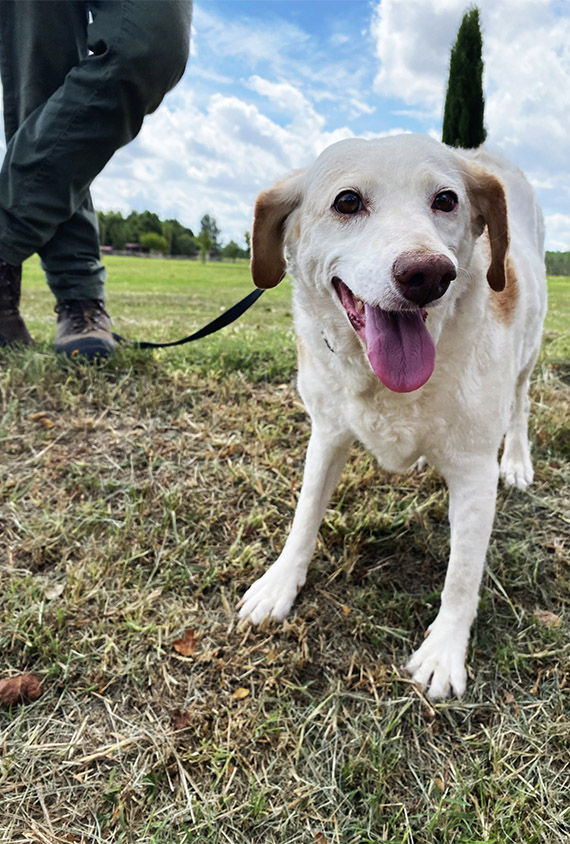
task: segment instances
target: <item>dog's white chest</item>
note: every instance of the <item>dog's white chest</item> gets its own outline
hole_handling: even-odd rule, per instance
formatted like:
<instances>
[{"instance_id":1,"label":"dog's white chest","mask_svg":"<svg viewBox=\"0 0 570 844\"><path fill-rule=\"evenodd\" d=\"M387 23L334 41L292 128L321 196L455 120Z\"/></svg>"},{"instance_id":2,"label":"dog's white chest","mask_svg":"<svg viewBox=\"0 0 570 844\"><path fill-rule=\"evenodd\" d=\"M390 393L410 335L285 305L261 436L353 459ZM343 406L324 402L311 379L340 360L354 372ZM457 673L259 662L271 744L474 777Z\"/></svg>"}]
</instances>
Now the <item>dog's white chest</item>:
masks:
<instances>
[{"instance_id":1,"label":"dog's white chest","mask_svg":"<svg viewBox=\"0 0 570 844\"><path fill-rule=\"evenodd\" d=\"M300 367L299 390L311 417L333 425L339 430L348 430L375 458L382 467L391 472L406 472L425 452L429 443L444 441L447 426L445 418L432 406L426 413L426 405L432 403L423 399L420 390L413 395L397 395L383 387L367 369L366 364L353 358L340 365L333 356L327 357L320 353L320 365L313 356L310 367ZM346 366L347 374L339 372Z\"/></svg>"},{"instance_id":2,"label":"dog's white chest","mask_svg":"<svg viewBox=\"0 0 570 844\"><path fill-rule=\"evenodd\" d=\"M360 406L360 408L355 407L356 413L351 413L349 421L351 428L359 440L373 455L380 465L388 471L397 472L406 471L422 454L422 440L421 431L408 419L397 417L389 412L375 412L373 408Z\"/></svg>"}]
</instances>

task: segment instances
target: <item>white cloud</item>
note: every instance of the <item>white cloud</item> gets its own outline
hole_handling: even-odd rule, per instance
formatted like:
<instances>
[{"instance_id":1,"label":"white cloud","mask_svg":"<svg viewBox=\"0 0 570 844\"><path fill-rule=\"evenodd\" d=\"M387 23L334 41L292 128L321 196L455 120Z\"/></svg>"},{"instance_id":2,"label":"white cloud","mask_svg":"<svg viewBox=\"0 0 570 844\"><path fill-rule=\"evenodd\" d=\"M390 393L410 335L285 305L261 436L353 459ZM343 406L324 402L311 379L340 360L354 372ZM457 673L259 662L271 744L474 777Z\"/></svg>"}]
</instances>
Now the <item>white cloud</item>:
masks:
<instances>
[{"instance_id":1,"label":"white cloud","mask_svg":"<svg viewBox=\"0 0 570 844\"><path fill-rule=\"evenodd\" d=\"M469 0L375 0L371 3L326 4L305 0L330 20L326 27L303 28L285 4L263 4L264 15L250 16L248 3L227 3L225 15L217 14L215 3L197 5L193 28L193 54L186 75L156 113L147 118L139 138L118 152L93 185L95 204L102 209L151 209L162 217L173 216L196 230L204 212L216 215L224 240L239 240L250 225L255 194L289 171L306 165L328 144L353 134L368 136L415 130L439 137L450 49ZM570 18L567 4L546 0L479 0L484 44L486 115L489 141L526 170L546 213L548 248L568 248L570 241ZM362 25L351 26L359 9L370 29L362 34Z\"/></svg>"},{"instance_id":2,"label":"white cloud","mask_svg":"<svg viewBox=\"0 0 570 844\"><path fill-rule=\"evenodd\" d=\"M278 24L256 17L242 14L237 18L228 15L218 16L206 10L206 4L200 4L195 7L193 22L193 49L194 55L201 49L201 45L214 45L217 53L227 59L235 58L239 63L236 68L240 74L252 67L285 69L290 56L295 56L310 39L310 35L288 20L280 18Z\"/></svg>"},{"instance_id":3,"label":"white cloud","mask_svg":"<svg viewBox=\"0 0 570 844\"><path fill-rule=\"evenodd\" d=\"M570 112L570 18L564 14L564 6L552 0L479 0L484 51L485 122L490 143L497 146L526 172L546 209L554 212L567 205L570 194L570 133L568 119ZM377 6L372 25L380 67L374 87L383 96L396 98L415 108L419 119L430 113L433 122L441 119L448 71L449 53L466 6L465 0L383 0ZM547 241L550 249L561 237L570 240L570 226L562 236L559 228L564 225L565 215L547 213ZM411 116L413 110L394 112ZM558 220L556 232L550 227Z\"/></svg>"},{"instance_id":4,"label":"white cloud","mask_svg":"<svg viewBox=\"0 0 570 844\"><path fill-rule=\"evenodd\" d=\"M544 161L548 158L548 167L570 172L570 152L568 116L570 112L570 19L556 15L552 5L544 0L504 0L499 9L486 1L484 8L484 18L486 33L487 102L486 115L489 131L508 154L516 155L521 165L539 173L544 171Z\"/></svg>"},{"instance_id":5,"label":"white cloud","mask_svg":"<svg viewBox=\"0 0 570 844\"><path fill-rule=\"evenodd\" d=\"M550 145L550 156L567 164L570 151L568 140L568 115L570 111L570 19L557 14L557 5L547 0L479 0L484 48L486 109L485 116L489 131L502 146L544 148L545 143ZM372 25L380 67L374 83L379 95L395 97L408 104L431 109L433 116L441 116L448 71L449 53L465 8L465 0L384 0L377 6Z\"/></svg>"},{"instance_id":6,"label":"white cloud","mask_svg":"<svg viewBox=\"0 0 570 844\"><path fill-rule=\"evenodd\" d=\"M309 163L329 144L352 134L346 127L330 132L324 130L324 118L301 92L289 83L273 83L260 77L252 77L251 85L258 93L277 101L281 109L290 116L284 126L265 115L258 106L235 97L213 94L204 110L190 91L178 95L179 106L174 111L166 107L148 118L138 140L120 152L94 183L94 200L99 207L121 209L128 206L129 189L137 183L136 209L150 207L161 216L173 216L197 231L201 216L207 212L214 214L225 238L241 239L245 230L250 228L255 195L286 173Z\"/></svg>"},{"instance_id":7,"label":"white cloud","mask_svg":"<svg viewBox=\"0 0 570 844\"><path fill-rule=\"evenodd\" d=\"M313 106L300 90L288 82L275 83L257 76L252 76L249 81L249 86L260 95L269 99L286 115L290 118L289 123L290 130L295 134L300 134L318 135L322 130L326 120Z\"/></svg>"},{"instance_id":8,"label":"white cloud","mask_svg":"<svg viewBox=\"0 0 570 844\"><path fill-rule=\"evenodd\" d=\"M449 48L455 36L465 0L381 0L373 17L371 29L376 41L376 53L381 65L373 86L380 96L398 98L408 105L418 105L429 108L434 117L440 115L449 56Z\"/></svg>"},{"instance_id":9,"label":"white cloud","mask_svg":"<svg viewBox=\"0 0 570 844\"><path fill-rule=\"evenodd\" d=\"M295 115L299 111L305 111L312 108L304 95L289 82L285 82L275 83L255 75L250 77L249 82L250 88L261 95L270 99L279 104L280 108L287 113Z\"/></svg>"},{"instance_id":10,"label":"white cloud","mask_svg":"<svg viewBox=\"0 0 570 844\"><path fill-rule=\"evenodd\" d=\"M546 248L553 251L570 251L570 215L564 214L551 214L546 216L545 221L546 226L549 232L549 242Z\"/></svg>"}]
</instances>

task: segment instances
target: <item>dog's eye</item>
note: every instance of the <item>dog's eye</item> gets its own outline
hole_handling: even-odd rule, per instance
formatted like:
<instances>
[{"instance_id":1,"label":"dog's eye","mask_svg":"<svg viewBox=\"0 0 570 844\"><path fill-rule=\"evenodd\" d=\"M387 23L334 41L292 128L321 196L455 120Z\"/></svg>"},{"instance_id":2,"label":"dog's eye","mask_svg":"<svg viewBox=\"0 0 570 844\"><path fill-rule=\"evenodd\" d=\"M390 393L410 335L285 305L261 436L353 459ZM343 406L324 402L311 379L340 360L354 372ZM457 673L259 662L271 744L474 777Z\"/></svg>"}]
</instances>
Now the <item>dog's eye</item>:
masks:
<instances>
[{"instance_id":1,"label":"dog's eye","mask_svg":"<svg viewBox=\"0 0 570 844\"><path fill-rule=\"evenodd\" d=\"M333 205L334 210L343 215L350 215L355 214L362 210L364 206L361 198L358 193L351 191L342 191L335 199Z\"/></svg>"},{"instance_id":2,"label":"dog's eye","mask_svg":"<svg viewBox=\"0 0 570 844\"><path fill-rule=\"evenodd\" d=\"M454 210L458 203L458 196L452 191L442 191L436 195L432 203L431 209L444 212L450 212Z\"/></svg>"}]
</instances>

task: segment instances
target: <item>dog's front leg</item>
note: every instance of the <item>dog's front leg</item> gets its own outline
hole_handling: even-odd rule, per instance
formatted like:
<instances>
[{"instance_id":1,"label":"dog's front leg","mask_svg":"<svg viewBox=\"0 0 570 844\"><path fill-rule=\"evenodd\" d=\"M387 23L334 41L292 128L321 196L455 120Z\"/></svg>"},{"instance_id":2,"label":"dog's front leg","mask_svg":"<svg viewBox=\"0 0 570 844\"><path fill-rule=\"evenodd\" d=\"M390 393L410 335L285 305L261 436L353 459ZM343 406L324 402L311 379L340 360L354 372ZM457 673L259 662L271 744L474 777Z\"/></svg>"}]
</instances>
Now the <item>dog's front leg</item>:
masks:
<instances>
[{"instance_id":1,"label":"dog's front leg","mask_svg":"<svg viewBox=\"0 0 570 844\"><path fill-rule=\"evenodd\" d=\"M432 698L446 697L452 692L458 696L462 696L466 686L465 660L470 628L477 611L478 593L494 516L498 473L497 459L474 461L443 472L449 488L449 515L451 530L450 558L438 615L429 628L427 637L421 646L412 656L406 667L416 681L422 684Z\"/></svg>"},{"instance_id":2,"label":"dog's front leg","mask_svg":"<svg viewBox=\"0 0 570 844\"><path fill-rule=\"evenodd\" d=\"M338 481L353 438L348 432L338 433L325 430L313 425L307 453L302 487L291 530L282 553L264 575L252 584L240 602L239 618L257 624L268 618L283 620L290 610L298 591L304 584L309 563L315 547L318 529L333 490Z\"/></svg>"}]
</instances>

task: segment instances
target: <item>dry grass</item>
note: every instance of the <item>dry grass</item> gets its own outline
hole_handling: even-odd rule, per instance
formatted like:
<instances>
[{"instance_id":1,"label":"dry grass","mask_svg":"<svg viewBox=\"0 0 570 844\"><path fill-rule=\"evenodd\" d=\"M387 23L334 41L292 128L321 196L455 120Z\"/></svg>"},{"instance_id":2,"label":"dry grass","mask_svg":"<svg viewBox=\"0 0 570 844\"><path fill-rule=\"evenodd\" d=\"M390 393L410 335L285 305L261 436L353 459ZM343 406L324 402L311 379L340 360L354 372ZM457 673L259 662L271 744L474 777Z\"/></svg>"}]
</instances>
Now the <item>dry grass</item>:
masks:
<instances>
[{"instance_id":1,"label":"dry grass","mask_svg":"<svg viewBox=\"0 0 570 844\"><path fill-rule=\"evenodd\" d=\"M381 472L364 452L356 449L326 517L310 577L289 621L260 630L238 630L234 608L239 595L281 550L298 493L309 426L290 379L290 334L284 335L284 349L266 348L268 380L259 379L260 359L238 371L229 350L213 377L191 357L124 353L105 367L68 368L56 361L48 346L2 355L0 362L1 616L2 677L29 669L42 677L46 692L37 702L0 713L0 840L15 842L236 842L306 843L431 842L566 842L570 835L568 740L570 728L568 457L568 395L561 358L544 357L533 384L536 483L529 494L501 490L479 614L470 649L470 688L462 701L429 703L399 669L435 613L446 564L448 536L445 493L434 473L395 478ZM172 646L187 629L195 632L195 651L184 657ZM561 624L550 627L535 611L552 612Z\"/></svg>"}]
</instances>

